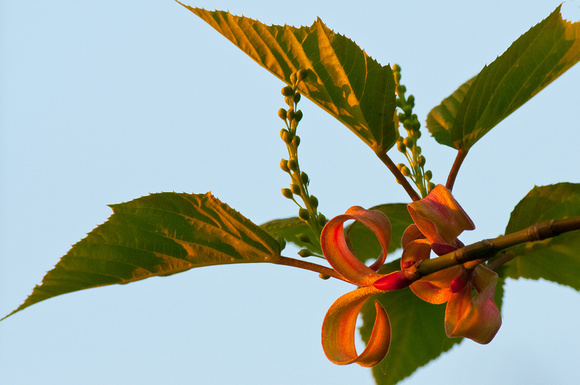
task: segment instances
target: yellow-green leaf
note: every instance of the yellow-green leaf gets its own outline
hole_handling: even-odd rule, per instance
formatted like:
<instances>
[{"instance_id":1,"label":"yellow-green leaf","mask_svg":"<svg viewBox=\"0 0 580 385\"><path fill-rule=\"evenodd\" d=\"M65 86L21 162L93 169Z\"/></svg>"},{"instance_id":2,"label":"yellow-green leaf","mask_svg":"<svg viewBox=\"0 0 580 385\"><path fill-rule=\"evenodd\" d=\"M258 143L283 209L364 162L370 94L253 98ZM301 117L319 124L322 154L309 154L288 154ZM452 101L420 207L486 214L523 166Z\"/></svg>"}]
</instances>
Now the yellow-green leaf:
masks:
<instances>
[{"instance_id":1,"label":"yellow-green leaf","mask_svg":"<svg viewBox=\"0 0 580 385\"><path fill-rule=\"evenodd\" d=\"M36 287L26 301L10 315L36 303L59 295L90 288L115 284L125 284L156 276L166 276L182 272L192 268L212 265L257 262L276 262L280 254L280 244L256 225L210 194L161 193L151 195L120 204L112 205L113 215L103 224L96 228L70 250L43 279L42 283Z\"/></svg>"},{"instance_id":2,"label":"yellow-green leaf","mask_svg":"<svg viewBox=\"0 0 580 385\"><path fill-rule=\"evenodd\" d=\"M309 74L307 79L300 83L299 91L344 124L376 152L384 152L393 146L399 136L393 120L395 111L395 86L393 74L390 66L383 66L369 56L354 41L332 31L319 19L309 27L298 28L290 26L265 25L258 21L249 18L236 16L224 11L210 11L183 5L205 21L249 56L260 65L285 82L291 84L290 75L301 69L308 70Z\"/></svg>"}]
</instances>

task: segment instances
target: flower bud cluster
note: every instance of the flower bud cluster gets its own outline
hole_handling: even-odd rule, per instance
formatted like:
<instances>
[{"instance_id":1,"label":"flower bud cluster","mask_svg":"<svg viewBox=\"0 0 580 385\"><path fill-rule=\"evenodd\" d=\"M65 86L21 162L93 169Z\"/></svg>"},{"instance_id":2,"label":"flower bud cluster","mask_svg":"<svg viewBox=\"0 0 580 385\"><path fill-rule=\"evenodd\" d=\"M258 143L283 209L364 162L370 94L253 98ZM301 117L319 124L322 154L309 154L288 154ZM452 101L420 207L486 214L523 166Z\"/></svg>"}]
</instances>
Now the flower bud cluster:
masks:
<instances>
[{"instance_id":1,"label":"flower bud cluster","mask_svg":"<svg viewBox=\"0 0 580 385\"><path fill-rule=\"evenodd\" d=\"M317 211L318 205L318 200L314 195L310 195L308 191L308 187L310 183L310 179L306 172L301 171L298 160L298 148L300 144L300 138L297 134L297 128L303 117L303 112L297 108L302 96L298 91L299 84L308 78L308 71L302 69L293 73L290 77L291 84L280 89L287 107L279 109L278 116L285 122L285 127L281 129L280 136L286 145L288 152L288 159L282 159L280 162L280 168L290 176L291 180L290 186L281 190L283 196L291 200L297 204L299 208L298 217L307 223L315 235L319 237L321 231L327 221L325 217ZM299 197L302 203L297 202L296 197Z\"/></svg>"},{"instance_id":2,"label":"flower bud cluster","mask_svg":"<svg viewBox=\"0 0 580 385\"><path fill-rule=\"evenodd\" d=\"M396 104L400 111L396 117L397 123L402 125L406 132L406 137L400 136L397 140L396 146L398 151L406 157L409 166L402 163L396 165L402 174L412 180L418 188L423 198L436 186L431 181L432 173L429 169L425 171L426 157L421 154L422 150L418 143L419 138L421 137L420 124L417 115L412 112L415 105L415 99L413 95L405 96L406 91L406 87L400 83L401 77L401 67L396 64L392 66L396 87Z\"/></svg>"}]
</instances>

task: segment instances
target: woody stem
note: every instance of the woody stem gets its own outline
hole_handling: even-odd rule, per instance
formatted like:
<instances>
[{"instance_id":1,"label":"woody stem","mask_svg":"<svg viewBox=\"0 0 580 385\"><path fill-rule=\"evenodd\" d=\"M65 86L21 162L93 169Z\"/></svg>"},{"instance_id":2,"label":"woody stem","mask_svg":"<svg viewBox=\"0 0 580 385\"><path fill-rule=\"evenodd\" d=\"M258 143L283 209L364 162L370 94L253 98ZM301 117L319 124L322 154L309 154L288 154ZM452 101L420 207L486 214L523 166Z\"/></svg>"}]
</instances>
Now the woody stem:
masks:
<instances>
[{"instance_id":1,"label":"woody stem","mask_svg":"<svg viewBox=\"0 0 580 385\"><path fill-rule=\"evenodd\" d=\"M580 216L568 218L557 219L541 222L519 231L492 239L486 239L461 248L437 258L422 261L417 267L418 279L425 276L453 266L480 259L484 260L492 257L502 250L522 243L542 240L553 237L566 232L580 230ZM495 269L512 258L503 258L499 264L494 262L489 266Z\"/></svg>"},{"instance_id":2,"label":"woody stem","mask_svg":"<svg viewBox=\"0 0 580 385\"><path fill-rule=\"evenodd\" d=\"M334 270L330 268L309 262L297 259L280 256L273 263L281 265L295 267L316 272L324 276L331 277L341 280L345 281L345 279Z\"/></svg>"},{"instance_id":3,"label":"woody stem","mask_svg":"<svg viewBox=\"0 0 580 385\"><path fill-rule=\"evenodd\" d=\"M451 170L450 171L447 181L446 186L447 189L451 191L453 188L455 180L457 176L459 170L467 154L467 150L459 149L455 160Z\"/></svg>"}]
</instances>

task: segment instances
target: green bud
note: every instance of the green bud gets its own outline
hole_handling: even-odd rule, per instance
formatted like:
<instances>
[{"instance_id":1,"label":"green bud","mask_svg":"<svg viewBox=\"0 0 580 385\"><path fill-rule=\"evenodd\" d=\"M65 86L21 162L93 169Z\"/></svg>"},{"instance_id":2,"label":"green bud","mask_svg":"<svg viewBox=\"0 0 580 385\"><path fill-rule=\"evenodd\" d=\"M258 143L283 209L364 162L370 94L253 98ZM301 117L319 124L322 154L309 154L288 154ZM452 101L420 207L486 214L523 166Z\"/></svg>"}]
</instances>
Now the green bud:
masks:
<instances>
[{"instance_id":1,"label":"green bud","mask_svg":"<svg viewBox=\"0 0 580 385\"><path fill-rule=\"evenodd\" d=\"M296 149L299 146L300 142L300 138L299 136L295 136L292 140L292 144Z\"/></svg>"},{"instance_id":2,"label":"green bud","mask_svg":"<svg viewBox=\"0 0 580 385\"><path fill-rule=\"evenodd\" d=\"M289 86L286 86L281 89L281 91L282 95L286 97L293 97L294 93L294 89L293 88Z\"/></svg>"},{"instance_id":3,"label":"green bud","mask_svg":"<svg viewBox=\"0 0 580 385\"><path fill-rule=\"evenodd\" d=\"M299 170L298 169L298 162L294 159L290 159L288 162L288 166L290 170L295 171Z\"/></svg>"},{"instance_id":4,"label":"green bud","mask_svg":"<svg viewBox=\"0 0 580 385\"><path fill-rule=\"evenodd\" d=\"M297 237L301 242L306 243L311 243L309 236L303 233L299 233L298 235L297 233Z\"/></svg>"},{"instance_id":5,"label":"green bud","mask_svg":"<svg viewBox=\"0 0 580 385\"><path fill-rule=\"evenodd\" d=\"M402 108L404 113L407 116L411 116L412 112L412 107L410 105L406 105Z\"/></svg>"},{"instance_id":6,"label":"green bud","mask_svg":"<svg viewBox=\"0 0 580 385\"><path fill-rule=\"evenodd\" d=\"M399 113L398 116L399 121L402 123L404 123L406 121L407 117L404 113Z\"/></svg>"},{"instance_id":7,"label":"green bud","mask_svg":"<svg viewBox=\"0 0 580 385\"><path fill-rule=\"evenodd\" d=\"M294 103L298 103L299 102L301 98L301 94L297 92L296 92L293 97Z\"/></svg>"},{"instance_id":8,"label":"green bud","mask_svg":"<svg viewBox=\"0 0 580 385\"><path fill-rule=\"evenodd\" d=\"M318 206L319 202L317 198L313 195L311 195L310 198L310 202L311 206L315 208L315 210Z\"/></svg>"},{"instance_id":9,"label":"green bud","mask_svg":"<svg viewBox=\"0 0 580 385\"><path fill-rule=\"evenodd\" d=\"M281 191L283 196L289 199L293 199L293 195L291 190L287 188L282 188Z\"/></svg>"},{"instance_id":10,"label":"green bud","mask_svg":"<svg viewBox=\"0 0 580 385\"><path fill-rule=\"evenodd\" d=\"M415 146L414 151L415 155L420 155L422 152L422 148L419 146Z\"/></svg>"},{"instance_id":11,"label":"green bud","mask_svg":"<svg viewBox=\"0 0 580 385\"><path fill-rule=\"evenodd\" d=\"M317 219L319 224L322 226L326 225L327 221L326 217L323 214L319 213Z\"/></svg>"},{"instance_id":12,"label":"green bud","mask_svg":"<svg viewBox=\"0 0 580 385\"><path fill-rule=\"evenodd\" d=\"M418 157L418 164L421 168L422 167L425 165L426 161L425 157L422 155ZM420 147L417 147L417 149L420 149Z\"/></svg>"},{"instance_id":13,"label":"green bud","mask_svg":"<svg viewBox=\"0 0 580 385\"><path fill-rule=\"evenodd\" d=\"M299 122L300 121L302 120L303 116L303 114L301 110L297 110L294 115L294 119Z\"/></svg>"},{"instance_id":14,"label":"green bud","mask_svg":"<svg viewBox=\"0 0 580 385\"><path fill-rule=\"evenodd\" d=\"M303 221L308 221L308 220L310 217L310 215L307 209L301 208L300 207L298 215L300 219L305 220Z\"/></svg>"},{"instance_id":15,"label":"green bud","mask_svg":"<svg viewBox=\"0 0 580 385\"><path fill-rule=\"evenodd\" d=\"M297 76L299 80L303 81L307 79L309 71L305 69L301 69L297 72Z\"/></svg>"},{"instance_id":16,"label":"green bud","mask_svg":"<svg viewBox=\"0 0 580 385\"><path fill-rule=\"evenodd\" d=\"M404 94L406 91L406 87L403 85L400 84L396 86L396 92L399 94Z\"/></svg>"},{"instance_id":17,"label":"green bud","mask_svg":"<svg viewBox=\"0 0 580 385\"><path fill-rule=\"evenodd\" d=\"M424 173L425 179L426 181L430 181L432 178L432 174L431 170L429 170L425 171L425 175Z\"/></svg>"},{"instance_id":18,"label":"green bud","mask_svg":"<svg viewBox=\"0 0 580 385\"><path fill-rule=\"evenodd\" d=\"M414 94L413 96L412 94L407 97L407 103L412 107L414 107L415 103L415 99Z\"/></svg>"},{"instance_id":19,"label":"green bud","mask_svg":"<svg viewBox=\"0 0 580 385\"><path fill-rule=\"evenodd\" d=\"M291 184L291 188L290 189L293 194L300 195L301 191L300 186L299 186L296 184Z\"/></svg>"},{"instance_id":20,"label":"green bud","mask_svg":"<svg viewBox=\"0 0 580 385\"><path fill-rule=\"evenodd\" d=\"M401 67L397 64L393 64L395 65L392 65L392 68L393 72L399 72L401 71Z\"/></svg>"},{"instance_id":21,"label":"green bud","mask_svg":"<svg viewBox=\"0 0 580 385\"><path fill-rule=\"evenodd\" d=\"M295 119L294 119L290 121L290 128L295 131L298 125L298 121Z\"/></svg>"},{"instance_id":22,"label":"green bud","mask_svg":"<svg viewBox=\"0 0 580 385\"><path fill-rule=\"evenodd\" d=\"M286 115L288 120L293 120L295 117L295 112L293 108L290 108L287 112L287 114Z\"/></svg>"},{"instance_id":23,"label":"green bud","mask_svg":"<svg viewBox=\"0 0 580 385\"><path fill-rule=\"evenodd\" d=\"M413 148L414 144L415 144L413 139L411 137L408 137L404 138L403 142L407 147L412 148Z\"/></svg>"},{"instance_id":24,"label":"green bud","mask_svg":"<svg viewBox=\"0 0 580 385\"><path fill-rule=\"evenodd\" d=\"M280 167L284 172L288 172L290 171L288 167L288 161L284 159L281 159L280 163Z\"/></svg>"},{"instance_id":25,"label":"green bud","mask_svg":"<svg viewBox=\"0 0 580 385\"><path fill-rule=\"evenodd\" d=\"M430 192L436 187L434 183L430 182L429 182L427 186L428 192Z\"/></svg>"},{"instance_id":26,"label":"green bud","mask_svg":"<svg viewBox=\"0 0 580 385\"><path fill-rule=\"evenodd\" d=\"M324 279L322 280L327 280L331 277L330 276L320 273L319 274L319 278Z\"/></svg>"},{"instance_id":27,"label":"green bud","mask_svg":"<svg viewBox=\"0 0 580 385\"><path fill-rule=\"evenodd\" d=\"M408 167L404 166L400 169L400 170L403 175L408 177L411 176L411 173Z\"/></svg>"},{"instance_id":28,"label":"green bud","mask_svg":"<svg viewBox=\"0 0 580 385\"><path fill-rule=\"evenodd\" d=\"M293 100L294 100L293 96L288 96L284 98L285 102L288 106L292 107L294 103Z\"/></svg>"},{"instance_id":29,"label":"green bud","mask_svg":"<svg viewBox=\"0 0 580 385\"><path fill-rule=\"evenodd\" d=\"M305 172L301 172L301 180L304 185L308 185L309 181L309 177L308 176Z\"/></svg>"},{"instance_id":30,"label":"green bud","mask_svg":"<svg viewBox=\"0 0 580 385\"><path fill-rule=\"evenodd\" d=\"M402 141L398 141L397 143L397 147L398 151L402 153L406 153L406 148L405 144Z\"/></svg>"},{"instance_id":31,"label":"green bud","mask_svg":"<svg viewBox=\"0 0 580 385\"><path fill-rule=\"evenodd\" d=\"M399 163L397 166L397 167L400 171L405 167L406 167L403 163Z\"/></svg>"},{"instance_id":32,"label":"green bud","mask_svg":"<svg viewBox=\"0 0 580 385\"><path fill-rule=\"evenodd\" d=\"M401 79L401 75L400 72L394 72L394 79L396 84L399 84Z\"/></svg>"},{"instance_id":33,"label":"green bud","mask_svg":"<svg viewBox=\"0 0 580 385\"><path fill-rule=\"evenodd\" d=\"M282 128L280 132L280 136L283 141L288 144L291 143L292 140L290 132L286 129Z\"/></svg>"},{"instance_id":34,"label":"green bud","mask_svg":"<svg viewBox=\"0 0 580 385\"><path fill-rule=\"evenodd\" d=\"M304 258L309 257L314 255L310 250L306 249L300 249L297 254L301 257Z\"/></svg>"},{"instance_id":35,"label":"green bud","mask_svg":"<svg viewBox=\"0 0 580 385\"><path fill-rule=\"evenodd\" d=\"M284 108L280 108L278 112L278 116L283 120L286 120L287 118L287 112Z\"/></svg>"}]
</instances>

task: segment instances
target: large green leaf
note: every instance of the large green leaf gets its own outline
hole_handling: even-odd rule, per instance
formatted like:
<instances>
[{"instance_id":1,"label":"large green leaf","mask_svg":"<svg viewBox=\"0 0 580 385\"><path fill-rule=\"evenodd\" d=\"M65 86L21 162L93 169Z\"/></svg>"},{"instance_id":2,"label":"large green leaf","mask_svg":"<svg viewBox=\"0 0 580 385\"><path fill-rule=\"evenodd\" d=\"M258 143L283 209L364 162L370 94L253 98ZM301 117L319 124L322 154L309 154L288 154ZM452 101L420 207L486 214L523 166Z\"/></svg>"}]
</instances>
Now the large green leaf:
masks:
<instances>
[{"instance_id":1,"label":"large green leaf","mask_svg":"<svg viewBox=\"0 0 580 385\"><path fill-rule=\"evenodd\" d=\"M273 220L263 224L260 227L266 231L271 235L275 237L282 237L287 242L291 242L300 247L305 248L320 255L322 252L320 245L316 237L306 222L297 217L296 217ZM298 238L301 234L306 235L313 242L309 243L303 242Z\"/></svg>"},{"instance_id":2,"label":"large green leaf","mask_svg":"<svg viewBox=\"0 0 580 385\"><path fill-rule=\"evenodd\" d=\"M456 344L462 343L463 338L447 338L444 329L445 304L435 305L425 302L418 298L409 288L376 295L373 299L378 300L388 312L392 330L392 337L389 351L385 359L372 369L377 385L393 385L414 373L418 369L450 349ZM368 342L375 319L373 301L367 301L362 311L363 321L360 331L364 341ZM502 305L504 280L500 278L496 288L495 301L500 310ZM400 259L384 266L380 272L385 273L400 269Z\"/></svg>"},{"instance_id":3,"label":"large green leaf","mask_svg":"<svg viewBox=\"0 0 580 385\"><path fill-rule=\"evenodd\" d=\"M129 283L151 277L172 275L197 267L213 265L255 262L275 262L280 254L280 244L264 231L237 212L221 202L210 194L160 193L136 199L126 203L112 205L113 215L103 224L96 228L70 250L43 279L41 285L37 286L23 304L10 315L38 302L63 294L100 286Z\"/></svg>"},{"instance_id":4,"label":"large green leaf","mask_svg":"<svg viewBox=\"0 0 580 385\"><path fill-rule=\"evenodd\" d=\"M360 222L356 221L349 226L347 230L346 237L347 241L355 254L361 261L365 262L370 259L376 259L380 254L382 250L379 242L374 233ZM390 221L392 230L391 238L388 251L390 254L401 247L401 239L404 231L413 221L408 211L406 204L400 203L386 204L373 207L371 209L381 211L386 214Z\"/></svg>"},{"instance_id":5,"label":"large green leaf","mask_svg":"<svg viewBox=\"0 0 580 385\"><path fill-rule=\"evenodd\" d=\"M572 231L541 241L529 242L509 249L505 252L515 258L506 264L499 272L508 277L514 278L545 279L580 290L580 231ZM506 234L521 230L536 223L552 219L580 216L580 184L566 183L562 183L554 185L535 187L515 206L506 229Z\"/></svg>"},{"instance_id":6,"label":"large green leaf","mask_svg":"<svg viewBox=\"0 0 580 385\"><path fill-rule=\"evenodd\" d=\"M428 124L429 130L440 143L467 151L472 146L496 125L580 60L580 23L572 23L562 20L559 6L550 16L532 28L513 43L508 50L480 72L472 83L455 113L453 108L444 112L445 107L439 106L432 111L432 117ZM465 84L450 97L460 99L465 90ZM447 105L448 98L441 105ZM443 134L442 129L448 132Z\"/></svg>"},{"instance_id":7,"label":"large green leaf","mask_svg":"<svg viewBox=\"0 0 580 385\"><path fill-rule=\"evenodd\" d=\"M290 26L267 26L256 20L232 15L223 11L210 11L183 5L233 43L260 65L285 82L290 84L290 75L300 69L308 70L310 74L306 82L301 83L299 89L304 95L343 123L376 152L386 151L394 145L398 136L393 119L395 111L395 84L391 66L383 66L369 56L355 43L349 39L328 29L319 18L312 26L298 28Z\"/></svg>"}]
</instances>

